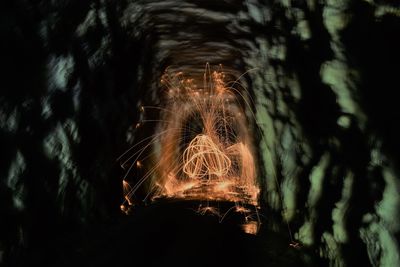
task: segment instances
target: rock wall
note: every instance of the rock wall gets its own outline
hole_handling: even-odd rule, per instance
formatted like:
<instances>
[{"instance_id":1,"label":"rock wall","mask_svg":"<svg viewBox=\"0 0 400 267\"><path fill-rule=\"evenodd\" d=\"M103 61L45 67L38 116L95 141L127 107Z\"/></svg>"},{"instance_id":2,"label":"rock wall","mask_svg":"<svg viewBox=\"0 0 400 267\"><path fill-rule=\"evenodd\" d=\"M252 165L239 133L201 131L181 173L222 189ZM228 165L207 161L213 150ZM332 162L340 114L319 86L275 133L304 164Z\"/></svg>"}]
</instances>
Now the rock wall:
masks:
<instances>
[{"instance_id":1,"label":"rock wall","mask_svg":"<svg viewBox=\"0 0 400 267\"><path fill-rule=\"evenodd\" d=\"M397 108L398 71L400 59L398 35L400 31L400 11L395 1L354 0L260 1L134 1L2 1L0 8L1 53L3 74L0 100L1 184L0 262L14 264L24 255L32 255L32 262L43 262L44 257L63 258L62 253L49 256L42 251L51 250L54 242L60 242L61 246L82 242L77 233L113 220L119 214L121 171L115 159L127 148L138 133L135 126L142 116L140 108L143 103L157 105L160 100L158 89L160 76L167 66L194 73L207 62L224 65L225 71L234 75L243 73L254 102L252 107L259 127L254 131L260 142L259 156L264 204L283 222L288 221L294 237L306 248L319 255L321 265L344 266L398 266L400 262L398 240L400 227L399 132L396 127L400 112Z\"/></svg>"}]
</instances>

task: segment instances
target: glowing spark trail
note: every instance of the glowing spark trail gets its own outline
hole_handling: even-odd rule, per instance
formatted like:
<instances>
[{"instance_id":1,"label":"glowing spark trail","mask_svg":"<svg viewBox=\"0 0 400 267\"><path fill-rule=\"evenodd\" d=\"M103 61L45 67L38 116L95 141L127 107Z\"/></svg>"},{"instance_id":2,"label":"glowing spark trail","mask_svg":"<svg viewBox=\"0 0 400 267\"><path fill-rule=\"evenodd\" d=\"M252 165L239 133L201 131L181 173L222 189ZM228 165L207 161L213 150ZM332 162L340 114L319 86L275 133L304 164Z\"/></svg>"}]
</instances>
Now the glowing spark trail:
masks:
<instances>
[{"instance_id":1,"label":"glowing spark trail","mask_svg":"<svg viewBox=\"0 0 400 267\"><path fill-rule=\"evenodd\" d=\"M123 166L130 162L130 166L124 178L123 185L126 203L132 205L132 197L143 184L147 192L146 199L172 198L177 199L205 201L221 201L233 203L236 208L227 210L245 215L246 223L243 227L244 231L253 234L257 233L259 224L256 220L248 220L252 212L257 212L259 189L256 179L257 175L253 153L253 140L249 125L250 118L246 115L244 103L248 103L244 93L235 88L226 86L225 75L222 71L212 71L207 63L202 86L193 79L185 79L180 71L174 75L167 71L160 80L167 88L165 98L165 106L159 107L149 107L160 111L160 120L155 120L158 134L148 139L149 143L141 149L133 149L123 155L129 157L123 161ZM147 171L132 188L127 181L129 173L140 169ZM217 208L208 205L199 207L199 214L209 213L221 216ZM249 209L249 205L254 206L253 210ZM144 122L137 123L140 127ZM147 107L141 107L143 112ZM152 152L146 152L150 147Z\"/></svg>"},{"instance_id":2,"label":"glowing spark trail","mask_svg":"<svg viewBox=\"0 0 400 267\"><path fill-rule=\"evenodd\" d=\"M192 179L196 179L200 180L204 177L214 175L219 178L227 174L231 166L231 162L228 156L223 153L219 148L217 144L215 144L209 136L203 134L199 134L191 141L189 145L186 149L183 154L183 163L184 161L183 171Z\"/></svg>"}]
</instances>

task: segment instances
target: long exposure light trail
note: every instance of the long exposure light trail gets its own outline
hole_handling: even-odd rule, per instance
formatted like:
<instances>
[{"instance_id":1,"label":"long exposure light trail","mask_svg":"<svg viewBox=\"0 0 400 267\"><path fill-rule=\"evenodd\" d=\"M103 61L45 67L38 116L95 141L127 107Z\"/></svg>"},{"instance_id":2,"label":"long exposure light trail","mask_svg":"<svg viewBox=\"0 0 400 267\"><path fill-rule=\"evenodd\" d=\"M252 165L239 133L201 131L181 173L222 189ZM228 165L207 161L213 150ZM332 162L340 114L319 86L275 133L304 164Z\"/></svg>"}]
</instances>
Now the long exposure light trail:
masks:
<instances>
[{"instance_id":1,"label":"long exposure light trail","mask_svg":"<svg viewBox=\"0 0 400 267\"><path fill-rule=\"evenodd\" d=\"M163 106L150 108L160 110L160 120L141 121L137 124L136 128L149 121L156 123L156 134L137 143L147 143L141 148L135 146L121 156L122 167L128 169L123 180L124 196L125 200L121 207L124 212L128 211L130 206L134 203L133 197L140 186L145 186L147 193L146 199L155 200L162 198L203 201L208 201L199 206L198 213L203 214L209 213L219 216L224 219L228 212L242 213L245 219L243 231L254 234L258 232L259 218L252 213L257 213L258 205L259 187L257 181L257 170L255 166L253 140L248 116L246 116L246 104L245 93L235 88L227 86L225 75L222 70L213 70L207 65L204 73L202 86L193 79L185 78L182 72L172 73L167 70L160 81L166 88L164 97L165 101ZM230 209L224 213L219 211L217 207L212 206L211 202L219 201L230 202L234 204L235 209ZM132 185L127 181L131 173L140 169L147 169L145 173ZM149 148L153 148L150 153L145 153ZM237 85L236 81L231 84ZM247 207L252 205L253 209Z\"/></svg>"}]
</instances>

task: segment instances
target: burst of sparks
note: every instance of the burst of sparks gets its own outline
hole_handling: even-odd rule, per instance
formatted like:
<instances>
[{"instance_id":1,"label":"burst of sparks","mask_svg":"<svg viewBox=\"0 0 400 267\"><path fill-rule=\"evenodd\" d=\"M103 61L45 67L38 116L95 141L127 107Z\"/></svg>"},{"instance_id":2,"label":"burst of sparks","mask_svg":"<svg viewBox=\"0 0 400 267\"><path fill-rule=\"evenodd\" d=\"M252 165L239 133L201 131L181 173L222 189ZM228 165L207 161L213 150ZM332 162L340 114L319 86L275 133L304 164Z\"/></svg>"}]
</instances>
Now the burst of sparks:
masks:
<instances>
[{"instance_id":1,"label":"burst of sparks","mask_svg":"<svg viewBox=\"0 0 400 267\"><path fill-rule=\"evenodd\" d=\"M125 202L132 206L132 198L136 191L145 183L148 195L152 200L162 197L192 200L201 200L226 201L235 203L235 211L246 215L246 221L252 211L244 205L252 205L256 208L258 204L259 189L256 179L256 170L253 152L253 141L245 111L243 105L239 98L244 98L244 94L233 88L227 86L224 80L226 75L221 71L211 71L208 65L204 74L203 85L200 89L193 79L185 79L182 73L173 74L166 72L161 81L167 88L165 106L156 108L160 111L160 120L155 121L157 125L157 134L139 142L137 148L143 146L135 151L135 146L122 156L128 157L120 166L125 166L131 162L123 183ZM137 169L146 169L145 173L134 186L130 186L127 180L135 165ZM257 234L259 222L249 221L242 227L246 233ZM211 206L201 206L198 212L202 214L209 213L220 216L218 209ZM141 105L140 109L143 113L146 108ZM124 212L127 208L122 204L121 208ZM151 154L147 152L150 148L154 148ZM136 124L137 129L143 122Z\"/></svg>"}]
</instances>

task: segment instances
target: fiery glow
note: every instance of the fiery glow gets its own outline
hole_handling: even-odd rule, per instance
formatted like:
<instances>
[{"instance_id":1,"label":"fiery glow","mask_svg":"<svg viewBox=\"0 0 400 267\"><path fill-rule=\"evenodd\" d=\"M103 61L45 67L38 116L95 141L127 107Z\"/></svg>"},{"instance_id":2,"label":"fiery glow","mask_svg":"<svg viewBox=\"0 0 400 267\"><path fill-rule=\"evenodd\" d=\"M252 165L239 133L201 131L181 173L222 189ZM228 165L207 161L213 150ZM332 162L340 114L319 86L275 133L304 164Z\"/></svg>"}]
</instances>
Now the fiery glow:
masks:
<instances>
[{"instance_id":1,"label":"fiery glow","mask_svg":"<svg viewBox=\"0 0 400 267\"><path fill-rule=\"evenodd\" d=\"M203 134L199 134L192 140L186 149L183 154L183 170L185 174L187 174L190 179L195 179L200 180L204 178L210 177L213 175L219 178L227 175L231 166L231 162L228 156L224 152L219 149L218 145L214 143L210 136Z\"/></svg>"},{"instance_id":2,"label":"fiery glow","mask_svg":"<svg viewBox=\"0 0 400 267\"><path fill-rule=\"evenodd\" d=\"M211 71L207 64L201 87L199 81L184 78L182 72L174 73L166 72L161 79L162 84L166 87L164 98L164 106L147 108L160 110L160 120L156 121L156 134L140 142L140 146L147 142L146 146L135 151L135 146L121 157L127 157L120 166L130 166L124 178L123 184L126 201L131 205L133 195L143 184L147 189L147 199L172 198L203 201L207 200L232 202L235 206L234 212L243 213L247 219L252 211L244 206L252 205L257 211L259 190L256 178L256 172L252 134L249 125L249 119L245 111L247 100L244 92L232 87L228 87L225 82L225 74L221 71ZM139 169L146 170L135 185L131 187L127 181L131 172ZM217 208L208 205L199 207L199 214L209 213L220 216ZM258 223L254 224L250 220L243 229L249 233L257 233ZM146 121L136 124L136 128L141 127ZM143 153L152 147L152 153ZM141 106L141 112L145 111L147 107Z\"/></svg>"},{"instance_id":3,"label":"fiery glow","mask_svg":"<svg viewBox=\"0 0 400 267\"><path fill-rule=\"evenodd\" d=\"M200 205L197 211L199 214L204 215L208 213L209 214L215 215L219 217L221 217L220 213L217 208L210 206L206 206Z\"/></svg>"},{"instance_id":4,"label":"fiery glow","mask_svg":"<svg viewBox=\"0 0 400 267\"><path fill-rule=\"evenodd\" d=\"M242 227L243 231L249 234L253 234L254 235L258 233L259 227L259 223L256 221L250 221L242 225Z\"/></svg>"}]
</instances>

